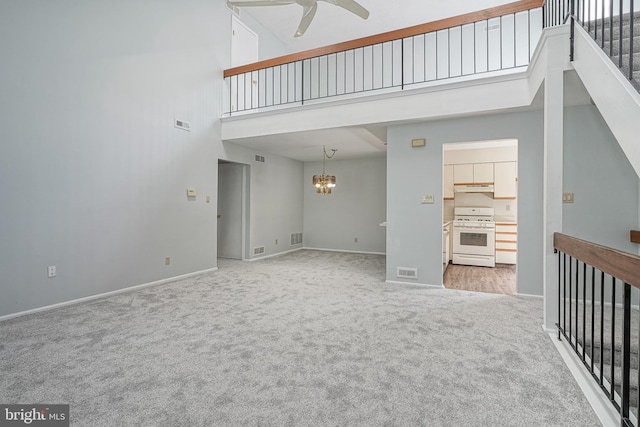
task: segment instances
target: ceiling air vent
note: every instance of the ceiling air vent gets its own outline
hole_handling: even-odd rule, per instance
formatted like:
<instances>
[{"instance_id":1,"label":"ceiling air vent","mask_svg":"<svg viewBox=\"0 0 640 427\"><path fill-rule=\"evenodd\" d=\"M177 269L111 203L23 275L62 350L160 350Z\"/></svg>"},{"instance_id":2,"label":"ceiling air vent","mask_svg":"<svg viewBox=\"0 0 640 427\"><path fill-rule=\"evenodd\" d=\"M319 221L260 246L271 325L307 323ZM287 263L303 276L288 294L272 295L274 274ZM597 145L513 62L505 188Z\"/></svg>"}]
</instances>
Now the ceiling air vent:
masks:
<instances>
[{"instance_id":1,"label":"ceiling air vent","mask_svg":"<svg viewBox=\"0 0 640 427\"><path fill-rule=\"evenodd\" d=\"M397 277L400 278L417 279L417 268L398 267L397 270Z\"/></svg>"},{"instance_id":2,"label":"ceiling air vent","mask_svg":"<svg viewBox=\"0 0 640 427\"><path fill-rule=\"evenodd\" d=\"M183 130L190 131L190 123L186 122L176 119L175 122L175 127Z\"/></svg>"},{"instance_id":3,"label":"ceiling air vent","mask_svg":"<svg viewBox=\"0 0 640 427\"><path fill-rule=\"evenodd\" d=\"M253 252L255 256L256 255L260 255L265 253L265 247L263 246L261 247L255 247Z\"/></svg>"}]
</instances>

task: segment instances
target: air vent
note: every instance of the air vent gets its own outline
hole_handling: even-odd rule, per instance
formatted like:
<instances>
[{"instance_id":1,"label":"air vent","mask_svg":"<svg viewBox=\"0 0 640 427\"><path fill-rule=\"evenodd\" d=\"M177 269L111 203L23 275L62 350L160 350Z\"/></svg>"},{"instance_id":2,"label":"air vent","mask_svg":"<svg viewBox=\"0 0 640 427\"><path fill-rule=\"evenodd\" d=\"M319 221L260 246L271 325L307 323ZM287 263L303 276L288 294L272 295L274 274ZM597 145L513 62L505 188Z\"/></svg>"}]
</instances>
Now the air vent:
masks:
<instances>
[{"instance_id":1,"label":"air vent","mask_svg":"<svg viewBox=\"0 0 640 427\"><path fill-rule=\"evenodd\" d=\"M226 5L229 10L235 15L239 17L240 17L240 8L231 4L229 1L226 1Z\"/></svg>"},{"instance_id":2,"label":"air vent","mask_svg":"<svg viewBox=\"0 0 640 427\"><path fill-rule=\"evenodd\" d=\"M266 253L265 252L265 247L263 246L261 247L255 247L253 253L255 254L253 255L258 255Z\"/></svg>"},{"instance_id":3,"label":"air vent","mask_svg":"<svg viewBox=\"0 0 640 427\"><path fill-rule=\"evenodd\" d=\"M290 237L290 245L292 246L302 244L302 233L292 233Z\"/></svg>"},{"instance_id":4,"label":"air vent","mask_svg":"<svg viewBox=\"0 0 640 427\"><path fill-rule=\"evenodd\" d=\"M190 131L190 123L186 122L176 119L175 122L175 127L186 131Z\"/></svg>"},{"instance_id":5,"label":"air vent","mask_svg":"<svg viewBox=\"0 0 640 427\"><path fill-rule=\"evenodd\" d=\"M398 267L397 270L397 277L400 278L417 279L417 268L412 268Z\"/></svg>"},{"instance_id":6,"label":"air vent","mask_svg":"<svg viewBox=\"0 0 640 427\"><path fill-rule=\"evenodd\" d=\"M264 163L265 161L265 160L264 156L255 155L255 160L256 162L260 162Z\"/></svg>"}]
</instances>

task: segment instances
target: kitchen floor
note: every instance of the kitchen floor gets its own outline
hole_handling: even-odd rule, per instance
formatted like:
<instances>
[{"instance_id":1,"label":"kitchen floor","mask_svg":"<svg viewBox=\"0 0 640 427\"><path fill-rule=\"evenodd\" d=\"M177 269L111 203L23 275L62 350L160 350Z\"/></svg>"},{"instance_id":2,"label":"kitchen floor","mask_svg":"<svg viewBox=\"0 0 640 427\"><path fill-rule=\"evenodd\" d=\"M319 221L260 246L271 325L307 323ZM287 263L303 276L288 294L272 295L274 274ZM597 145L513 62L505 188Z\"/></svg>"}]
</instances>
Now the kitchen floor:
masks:
<instances>
[{"instance_id":1,"label":"kitchen floor","mask_svg":"<svg viewBox=\"0 0 640 427\"><path fill-rule=\"evenodd\" d=\"M512 295L516 295L516 265L504 264L496 264L496 268L459 265L449 264L444 275L444 287L448 289L454 289L490 293Z\"/></svg>"}]
</instances>

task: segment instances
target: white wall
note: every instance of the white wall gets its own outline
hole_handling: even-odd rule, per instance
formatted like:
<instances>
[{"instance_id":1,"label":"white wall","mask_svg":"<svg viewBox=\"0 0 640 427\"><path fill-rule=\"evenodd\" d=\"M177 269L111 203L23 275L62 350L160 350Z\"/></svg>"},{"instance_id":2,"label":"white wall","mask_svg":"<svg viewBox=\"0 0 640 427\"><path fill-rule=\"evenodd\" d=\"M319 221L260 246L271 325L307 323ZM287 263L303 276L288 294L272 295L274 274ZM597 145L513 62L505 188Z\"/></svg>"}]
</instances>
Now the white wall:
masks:
<instances>
[{"instance_id":1,"label":"white wall","mask_svg":"<svg viewBox=\"0 0 640 427\"><path fill-rule=\"evenodd\" d=\"M250 238L246 246L251 251L245 254L245 258L258 258L299 248L303 245L290 246L290 234L303 232L303 173L304 167L302 162L247 148L230 142L224 142L220 157L226 160L250 165L250 192L251 196L248 202L250 219ZM253 256L253 247L265 246L265 253L257 256ZM264 157L265 162L258 162L254 159L256 155Z\"/></svg>"},{"instance_id":2,"label":"white wall","mask_svg":"<svg viewBox=\"0 0 640 427\"><path fill-rule=\"evenodd\" d=\"M395 276L397 267L418 267L418 283L436 285L442 284L441 250L442 210L442 143L513 138L518 139L519 184L519 241L526 242L518 246L518 293L542 295L542 161L542 112L520 112L422 123L390 127L388 131L388 174L387 281L403 281ZM411 148L410 140L415 138L427 138L427 146L423 148ZM420 204L420 194L434 194L435 204Z\"/></svg>"},{"instance_id":3,"label":"white wall","mask_svg":"<svg viewBox=\"0 0 640 427\"><path fill-rule=\"evenodd\" d=\"M310 248L380 253L385 253L386 249L385 236L386 230L378 224L386 220L387 176L386 157L367 157L359 159L337 160L328 160L326 164L326 172L336 176L337 184L331 195L318 195L312 185L312 176L322 174L322 162L306 162L304 168L304 246ZM335 157L339 157L339 150ZM358 237L358 242L353 241Z\"/></svg>"},{"instance_id":4,"label":"white wall","mask_svg":"<svg viewBox=\"0 0 640 427\"><path fill-rule=\"evenodd\" d=\"M134 0L124 3L59 1L6 2L0 15L0 48L5 66L0 67L0 139L3 143L0 164L0 316L216 267L216 222L217 160L224 155L219 135L223 85L221 76L230 59L230 15L223 2L188 0L178 2L152 2ZM276 229L291 217L298 218L294 228L301 228L302 205L289 203L279 206L280 215L256 209L251 218L261 241L262 228ZM299 161L281 173L255 174L266 183L301 177L303 169ZM175 118L191 122L191 133L176 129L172 124ZM57 277L49 279L46 273L48 265L57 265ZM186 187L197 187L199 197L187 199ZM259 193L254 204L266 203ZM165 256L171 256L171 265L164 266ZM210 195L213 202L206 204L205 196Z\"/></svg>"},{"instance_id":5,"label":"white wall","mask_svg":"<svg viewBox=\"0 0 640 427\"><path fill-rule=\"evenodd\" d=\"M565 109L565 127L563 192L574 192L574 204L563 204L563 233L628 252L637 253L637 245L629 242L629 230L639 228L639 182L636 173L595 106L590 105Z\"/></svg>"}]
</instances>

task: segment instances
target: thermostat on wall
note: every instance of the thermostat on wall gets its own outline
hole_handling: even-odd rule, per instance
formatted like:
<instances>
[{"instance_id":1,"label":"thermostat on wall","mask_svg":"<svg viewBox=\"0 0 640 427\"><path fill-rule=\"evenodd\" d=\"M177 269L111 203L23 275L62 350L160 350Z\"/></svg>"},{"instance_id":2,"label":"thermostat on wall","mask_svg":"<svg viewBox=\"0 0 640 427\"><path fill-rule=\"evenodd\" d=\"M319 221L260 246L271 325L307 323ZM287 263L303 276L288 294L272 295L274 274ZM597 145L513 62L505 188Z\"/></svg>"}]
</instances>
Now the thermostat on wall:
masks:
<instances>
[{"instance_id":1,"label":"thermostat on wall","mask_svg":"<svg viewBox=\"0 0 640 427\"><path fill-rule=\"evenodd\" d=\"M197 195L197 189L195 188L188 188L187 191L187 196L190 197L196 197Z\"/></svg>"}]
</instances>

